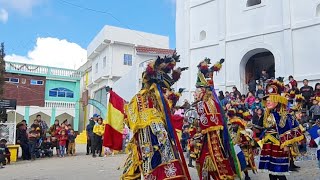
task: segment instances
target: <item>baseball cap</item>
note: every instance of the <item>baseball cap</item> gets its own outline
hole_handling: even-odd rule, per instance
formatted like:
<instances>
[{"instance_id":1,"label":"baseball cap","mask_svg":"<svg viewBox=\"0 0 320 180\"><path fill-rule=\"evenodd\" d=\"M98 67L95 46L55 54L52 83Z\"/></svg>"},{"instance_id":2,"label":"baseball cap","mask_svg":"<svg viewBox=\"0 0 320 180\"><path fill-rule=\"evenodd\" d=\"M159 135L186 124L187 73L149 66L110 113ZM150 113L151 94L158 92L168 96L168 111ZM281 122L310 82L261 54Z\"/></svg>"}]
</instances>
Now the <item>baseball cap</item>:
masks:
<instances>
[{"instance_id":1,"label":"baseball cap","mask_svg":"<svg viewBox=\"0 0 320 180\"><path fill-rule=\"evenodd\" d=\"M100 115L95 113L93 116L94 118L99 117L100 117Z\"/></svg>"}]
</instances>

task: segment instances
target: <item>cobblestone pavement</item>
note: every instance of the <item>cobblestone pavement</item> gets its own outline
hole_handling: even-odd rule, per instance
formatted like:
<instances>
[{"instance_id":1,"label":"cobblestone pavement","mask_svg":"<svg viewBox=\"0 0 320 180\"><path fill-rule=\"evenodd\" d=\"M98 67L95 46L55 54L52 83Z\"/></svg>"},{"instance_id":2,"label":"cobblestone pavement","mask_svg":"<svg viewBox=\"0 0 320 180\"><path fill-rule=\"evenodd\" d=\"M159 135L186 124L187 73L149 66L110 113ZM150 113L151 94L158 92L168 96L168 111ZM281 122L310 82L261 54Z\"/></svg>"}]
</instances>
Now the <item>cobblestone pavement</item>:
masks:
<instances>
[{"instance_id":1,"label":"cobblestone pavement","mask_svg":"<svg viewBox=\"0 0 320 180\"><path fill-rule=\"evenodd\" d=\"M30 161L20 161L7 166L3 169L0 169L0 180L104 180L118 180L122 172L117 168L124 163L125 155L120 154L113 157L93 158L84 154L85 147L82 145L77 146L78 155L73 157L58 158L56 157L37 160L32 162ZM293 172L288 178L288 180L320 180L320 171L317 167L317 161L315 160L296 162L297 166L301 166L301 170L298 172ZM251 180L268 180L268 175L263 173L259 173L255 175L251 174ZM197 180L198 179L196 170L193 168L189 168L193 180Z\"/></svg>"}]
</instances>

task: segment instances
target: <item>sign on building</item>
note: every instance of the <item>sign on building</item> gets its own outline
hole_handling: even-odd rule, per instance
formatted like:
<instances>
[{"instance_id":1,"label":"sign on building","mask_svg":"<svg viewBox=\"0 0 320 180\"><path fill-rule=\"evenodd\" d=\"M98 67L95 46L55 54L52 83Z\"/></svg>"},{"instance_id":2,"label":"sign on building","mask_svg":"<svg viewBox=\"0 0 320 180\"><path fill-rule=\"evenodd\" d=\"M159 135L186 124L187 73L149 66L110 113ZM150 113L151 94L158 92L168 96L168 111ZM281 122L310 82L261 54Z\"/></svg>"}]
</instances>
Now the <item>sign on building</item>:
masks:
<instances>
[{"instance_id":1,"label":"sign on building","mask_svg":"<svg viewBox=\"0 0 320 180\"><path fill-rule=\"evenodd\" d=\"M15 99L0 99L0 109L2 109L15 110L17 105L17 100Z\"/></svg>"}]
</instances>

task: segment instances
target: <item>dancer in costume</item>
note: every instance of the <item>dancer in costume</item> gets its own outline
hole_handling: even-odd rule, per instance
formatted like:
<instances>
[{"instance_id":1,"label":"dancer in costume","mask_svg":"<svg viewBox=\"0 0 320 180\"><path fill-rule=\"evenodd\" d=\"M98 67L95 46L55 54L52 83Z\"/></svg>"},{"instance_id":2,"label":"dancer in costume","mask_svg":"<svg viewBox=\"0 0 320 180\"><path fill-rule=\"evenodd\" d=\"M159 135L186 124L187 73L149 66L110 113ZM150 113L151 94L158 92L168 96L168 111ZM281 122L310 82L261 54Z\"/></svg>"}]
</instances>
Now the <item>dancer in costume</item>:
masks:
<instances>
[{"instance_id":1,"label":"dancer in costume","mask_svg":"<svg viewBox=\"0 0 320 180\"><path fill-rule=\"evenodd\" d=\"M202 147L199 158L197 160L197 170L201 180L206 180L212 178L216 180L221 180L234 179L235 174L233 167L234 167L232 159L228 150L230 150L230 145L228 148L224 143L226 139L223 138L228 138L228 131L223 118L224 114L222 114L219 104L218 100L213 95L213 71L219 71L224 60L222 60L211 68L209 69L210 59L206 58L205 60L201 62L198 66L199 71L198 74L197 87L195 95L195 103L196 109L199 115L199 127L201 128L203 137L202 143ZM226 134L223 133L224 130Z\"/></svg>"},{"instance_id":2,"label":"dancer in costume","mask_svg":"<svg viewBox=\"0 0 320 180\"><path fill-rule=\"evenodd\" d=\"M255 174L257 168L256 168L254 160L254 150L256 147L256 143L253 138L253 131L249 128L252 128L252 125L249 127L247 122L244 120L250 120L250 116L246 114L249 112L241 113L241 115L238 113L236 108L230 108L227 113L229 118L228 122L230 135L234 145L235 144L236 144L240 146L241 150L243 153L245 159L239 159L242 157L239 157L238 161L240 162L241 166L241 170L244 172L245 176L245 180L250 180L251 178L249 177L248 170L252 170ZM238 116L240 115L241 117Z\"/></svg>"},{"instance_id":3,"label":"dancer in costume","mask_svg":"<svg viewBox=\"0 0 320 180\"><path fill-rule=\"evenodd\" d=\"M304 98L301 94L295 94L294 91L291 91L290 94L288 109L289 109L289 115L288 115L291 120L291 134L294 139L290 147L290 163L289 170L292 171L297 171L300 167L295 165L294 163L294 159L299 156L300 156L299 148L299 144L303 139L304 141L305 137L303 134L305 130L301 124L299 122L297 118L301 112L303 106Z\"/></svg>"},{"instance_id":4,"label":"dancer in costume","mask_svg":"<svg viewBox=\"0 0 320 180\"><path fill-rule=\"evenodd\" d=\"M261 141L263 145L262 147L259 165L259 169L268 172L271 180L287 180L285 175L289 175L289 146L294 143L296 139L291 133L291 121L290 116L288 116L287 108L288 100L284 97L280 95L284 88L283 83L277 80L272 80L268 82L266 94L267 94L263 99L266 108L264 120L263 125L265 129L263 137Z\"/></svg>"},{"instance_id":5,"label":"dancer in costume","mask_svg":"<svg viewBox=\"0 0 320 180\"><path fill-rule=\"evenodd\" d=\"M156 60L148 64L146 70L143 74L143 88L132 99L125 109L127 116L126 124L134 133L133 137L128 145L128 149L129 155L125 164L122 179L138 179L142 178L147 180L162 179L191 179L186 166L181 146L170 120L171 116L170 108L163 92L164 89L169 89L180 77L181 72L187 68L180 68L174 69L176 64L179 60L179 56L175 54L171 57L157 58Z\"/></svg>"}]
</instances>

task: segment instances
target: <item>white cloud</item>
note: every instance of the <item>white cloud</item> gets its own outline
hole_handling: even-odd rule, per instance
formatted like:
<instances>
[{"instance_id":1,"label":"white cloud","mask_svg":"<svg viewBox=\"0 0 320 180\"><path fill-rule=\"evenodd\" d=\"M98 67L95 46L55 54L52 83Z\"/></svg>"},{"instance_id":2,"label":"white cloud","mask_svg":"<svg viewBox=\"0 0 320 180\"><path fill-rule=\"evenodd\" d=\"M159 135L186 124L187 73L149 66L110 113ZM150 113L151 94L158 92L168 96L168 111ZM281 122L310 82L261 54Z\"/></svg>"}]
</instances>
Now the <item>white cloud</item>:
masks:
<instances>
[{"instance_id":1,"label":"white cloud","mask_svg":"<svg viewBox=\"0 0 320 180\"><path fill-rule=\"evenodd\" d=\"M31 13L33 7L34 7L41 4L47 0L0 0L0 6L5 6L3 7L11 8L21 13Z\"/></svg>"},{"instance_id":2,"label":"white cloud","mask_svg":"<svg viewBox=\"0 0 320 180\"><path fill-rule=\"evenodd\" d=\"M86 62L87 58L87 53L85 49L81 48L78 44L69 42L66 40L60 40L56 38L47 37L45 38L37 38L37 43L33 50L29 51L27 56L22 56L14 54L5 56L5 60L9 61L27 63L49 66L64 68L76 69Z\"/></svg>"},{"instance_id":3,"label":"white cloud","mask_svg":"<svg viewBox=\"0 0 320 180\"><path fill-rule=\"evenodd\" d=\"M4 9L0 9L0 22L6 23L8 20L8 12Z\"/></svg>"}]
</instances>

